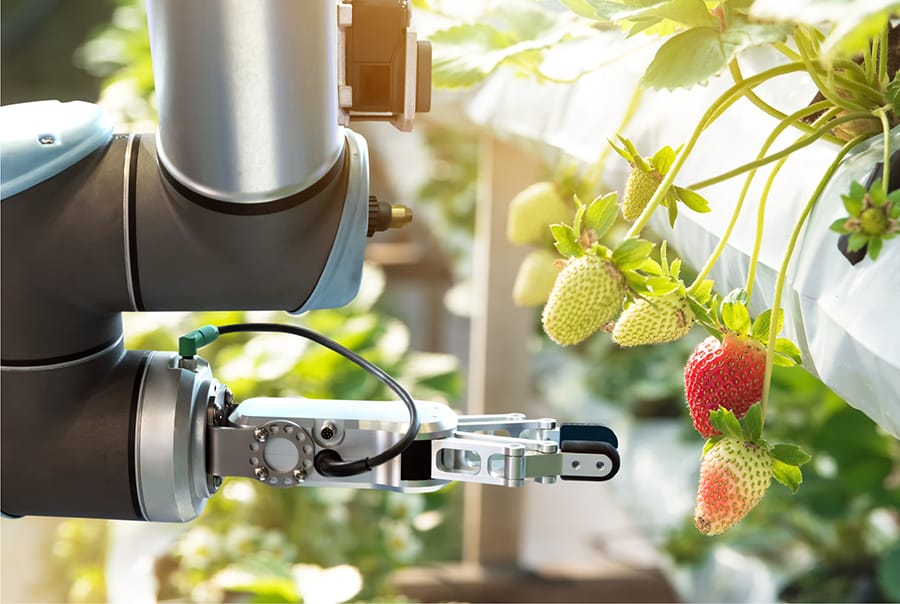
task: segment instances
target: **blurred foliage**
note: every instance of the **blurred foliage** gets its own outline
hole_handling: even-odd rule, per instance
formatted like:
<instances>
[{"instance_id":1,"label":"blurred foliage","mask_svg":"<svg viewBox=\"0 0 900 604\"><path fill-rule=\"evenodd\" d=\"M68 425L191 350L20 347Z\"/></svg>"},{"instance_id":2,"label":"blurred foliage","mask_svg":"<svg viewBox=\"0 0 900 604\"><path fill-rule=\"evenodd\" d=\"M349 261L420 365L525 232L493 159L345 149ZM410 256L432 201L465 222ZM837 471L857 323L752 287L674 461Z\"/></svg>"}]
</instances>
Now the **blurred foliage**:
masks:
<instances>
[{"instance_id":1,"label":"blurred foliage","mask_svg":"<svg viewBox=\"0 0 900 604\"><path fill-rule=\"evenodd\" d=\"M108 536L108 523L101 520L71 519L63 521L57 528L55 540L52 547L48 574L54 578L51 585L44 586L51 591L55 591L55 600L78 603L87 602L108 602L104 574L104 566Z\"/></svg>"},{"instance_id":2,"label":"blurred foliage","mask_svg":"<svg viewBox=\"0 0 900 604\"><path fill-rule=\"evenodd\" d=\"M478 138L476 134L468 130L425 121L424 138L431 157L427 180L420 187L417 193L417 212L424 216L440 244L451 256L456 277L466 277L471 271L472 240L475 226L475 211L478 165Z\"/></svg>"}]
</instances>

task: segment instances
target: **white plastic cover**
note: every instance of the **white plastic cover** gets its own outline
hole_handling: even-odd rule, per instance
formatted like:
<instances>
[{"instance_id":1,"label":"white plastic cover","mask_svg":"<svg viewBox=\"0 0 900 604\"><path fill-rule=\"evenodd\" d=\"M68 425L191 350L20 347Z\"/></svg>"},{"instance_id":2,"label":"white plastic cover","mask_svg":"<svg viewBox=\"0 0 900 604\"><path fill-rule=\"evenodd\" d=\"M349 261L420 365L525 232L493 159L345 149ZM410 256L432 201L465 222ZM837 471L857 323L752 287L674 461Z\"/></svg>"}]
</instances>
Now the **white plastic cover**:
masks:
<instances>
[{"instance_id":1,"label":"white plastic cover","mask_svg":"<svg viewBox=\"0 0 900 604\"><path fill-rule=\"evenodd\" d=\"M783 335L796 341L803 353L803 365L832 389L896 437L900 437L900 245L900 240L887 241L877 263L867 259L853 268L836 249L836 236L827 226L844 213L840 198L854 178L864 182L881 157L881 142L878 138L846 159L818 204L798 245L787 279L783 301L786 325ZM593 162L616 133L641 74L656 48L640 37L624 41L618 32L605 32L568 56L552 56L552 61L572 67L587 60L602 67L570 85L540 83L503 72L497 73L475 94L468 106L469 117L499 134L541 143L585 162ZM818 142L791 156L779 175L769 199L764 237L751 309L755 314L772 304L776 276L793 226L837 149L832 143ZM777 122L741 99L704 133L675 182L684 187L752 160ZM726 75L688 91L645 91L638 111L623 132L648 156L664 145L677 146L685 142L707 106L733 82ZM739 177L702 190L714 211L701 215L682 209L674 234L668 227L664 209L658 212L650 225L676 248L687 264L699 268L714 249L731 215L744 179ZM771 167L761 168L746 200L741 220L711 275L720 293L744 286L755 233L757 199ZM761 97L788 114L808 104L816 93L804 75L787 75L763 84L756 90ZM603 175L607 185L622 192L628 172L628 163L611 153ZM758 51L743 59L745 76L775 64L778 59L768 51ZM769 152L785 147L801 135L797 130L787 130ZM894 135L893 146L900 146L900 137Z\"/></svg>"}]
</instances>

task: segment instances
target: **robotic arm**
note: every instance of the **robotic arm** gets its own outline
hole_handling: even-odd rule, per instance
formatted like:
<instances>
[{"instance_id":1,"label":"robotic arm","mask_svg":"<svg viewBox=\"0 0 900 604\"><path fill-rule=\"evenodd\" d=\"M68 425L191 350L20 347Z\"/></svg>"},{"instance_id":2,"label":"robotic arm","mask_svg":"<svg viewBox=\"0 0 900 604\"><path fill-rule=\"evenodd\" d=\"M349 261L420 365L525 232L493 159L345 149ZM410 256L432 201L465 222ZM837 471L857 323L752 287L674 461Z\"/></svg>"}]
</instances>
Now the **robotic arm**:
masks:
<instances>
[{"instance_id":1,"label":"robotic arm","mask_svg":"<svg viewBox=\"0 0 900 604\"><path fill-rule=\"evenodd\" d=\"M47 515L185 522L196 516L227 475L250 477L274 487L337 486L415 491L437 489L452 479L516 487L528 480L607 480L618 470L617 438L607 427L591 425L557 426L553 419L528 420L523 415L458 416L445 406L424 401L378 402L253 398L236 404L195 348L218 333L214 329L188 335L178 352L125 350L123 343L121 311L281 309L296 313L347 304L358 290L366 237L411 220L411 211L370 197L366 140L345 126L358 119L386 120L408 131L417 111L427 111L430 103L430 47L414 37L406 1L380 0L277 2L147 0L160 121L157 136L113 134L112 124L95 105L43 102L2 108L2 460L2 512L7 516Z\"/></svg>"}]
</instances>

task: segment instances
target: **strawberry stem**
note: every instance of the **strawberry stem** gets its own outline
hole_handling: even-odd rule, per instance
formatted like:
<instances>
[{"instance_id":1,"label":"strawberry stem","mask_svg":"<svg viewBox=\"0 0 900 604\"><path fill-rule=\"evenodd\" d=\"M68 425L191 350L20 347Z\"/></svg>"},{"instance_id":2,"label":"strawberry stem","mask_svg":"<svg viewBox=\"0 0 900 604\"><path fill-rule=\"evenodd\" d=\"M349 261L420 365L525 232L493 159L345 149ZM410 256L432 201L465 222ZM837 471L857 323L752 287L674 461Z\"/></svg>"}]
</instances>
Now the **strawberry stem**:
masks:
<instances>
[{"instance_id":1,"label":"strawberry stem","mask_svg":"<svg viewBox=\"0 0 900 604\"><path fill-rule=\"evenodd\" d=\"M889 194L890 166L890 125L884 108L880 108L875 112L881 120L883 133L883 163L881 183L883 192L885 197Z\"/></svg>"},{"instance_id":2,"label":"strawberry stem","mask_svg":"<svg viewBox=\"0 0 900 604\"><path fill-rule=\"evenodd\" d=\"M874 84L880 87L886 85L888 80L887 68L888 68L889 34L889 26L887 26L882 28L881 34L879 39L879 56L877 74L877 80Z\"/></svg>"},{"instance_id":3,"label":"strawberry stem","mask_svg":"<svg viewBox=\"0 0 900 604\"><path fill-rule=\"evenodd\" d=\"M811 57L817 55L817 45L811 36L806 35L805 28L798 28L793 36L802 60L812 80L822 95L834 105L849 111L863 111L865 107L854 101L843 97L835 92L834 88L822 79L821 72L826 72L820 66L814 63ZM834 71L827 70L830 76Z\"/></svg>"},{"instance_id":4,"label":"strawberry stem","mask_svg":"<svg viewBox=\"0 0 900 604\"><path fill-rule=\"evenodd\" d=\"M798 219L793 230L776 280L772 310L772 316L776 317L780 311L783 287L789 264L793 254L796 243L810 213L819 197L844 158L850 150L869 136L861 135L853 139L843 146L825 172ZM760 407L763 423L765 420L770 390L777 334L777 329L771 329L767 344L765 373Z\"/></svg>"},{"instance_id":5,"label":"strawberry stem","mask_svg":"<svg viewBox=\"0 0 900 604\"><path fill-rule=\"evenodd\" d=\"M788 119L788 116L763 100L754 91L747 91L744 96L758 108L767 114L781 121ZM729 68L735 83L743 82L743 76L736 56L729 64ZM792 125L798 129L805 133L810 134L816 130L805 122L800 121ZM822 137L828 141L838 145L843 145L843 141L832 135L827 134Z\"/></svg>"},{"instance_id":6,"label":"strawberry stem","mask_svg":"<svg viewBox=\"0 0 900 604\"><path fill-rule=\"evenodd\" d=\"M687 143L680 150L675 161L642 212L625 235L625 239L637 237L652 215L659 203L664 199L686 159L706 127L731 105L743 96L745 92L772 78L787 74L805 70L806 68L802 62L793 62L769 69L741 81L728 89L713 102L699 121Z\"/></svg>"},{"instance_id":7,"label":"strawberry stem","mask_svg":"<svg viewBox=\"0 0 900 604\"><path fill-rule=\"evenodd\" d=\"M733 230L736 225L749 189L758 169L754 168L748 174L732 214L731 218L716 247L686 293L691 296L706 278L725 248ZM806 116L827 108L830 104L826 101L822 101L803 108L795 112L777 124L765 141L757 155L757 159L763 158L771 146L786 128ZM830 115L827 111L825 115Z\"/></svg>"},{"instance_id":8,"label":"strawberry stem","mask_svg":"<svg viewBox=\"0 0 900 604\"><path fill-rule=\"evenodd\" d=\"M757 265L761 247L765 223L765 212L770 191L776 177L786 162L789 157L784 157L775 164L768 177L760 196L757 215L757 225L754 245L749 264L747 281L745 289L748 293L748 298L752 298ZM835 114L841 110L834 107L824 113L814 122L813 127L818 126L822 123L827 122Z\"/></svg>"},{"instance_id":9,"label":"strawberry stem","mask_svg":"<svg viewBox=\"0 0 900 604\"><path fill-rule=\"evenodd\" d=\"M861 119L871 119L875 120L880 119L870 111L856 111L836 118L817 129L814 133L801 138L795 143L783 149L764 158L741 165L729 171L690 185L686 188L693 190L701 189L734 177L746 172L768 164L787 156L794 152L811 144L822 137L836 126L848 122Z\"/></svg>"}]
</instances>

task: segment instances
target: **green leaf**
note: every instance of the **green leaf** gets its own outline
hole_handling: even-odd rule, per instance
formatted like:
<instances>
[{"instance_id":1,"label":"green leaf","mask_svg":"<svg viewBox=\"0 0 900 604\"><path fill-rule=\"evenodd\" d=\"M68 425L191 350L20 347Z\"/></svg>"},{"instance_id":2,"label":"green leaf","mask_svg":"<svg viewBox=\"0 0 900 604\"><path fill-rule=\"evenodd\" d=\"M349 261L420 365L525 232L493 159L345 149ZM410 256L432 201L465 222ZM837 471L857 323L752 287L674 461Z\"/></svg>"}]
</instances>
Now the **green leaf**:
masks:
<instances>
[{"instance_id":1,"label":"green leaf","mask_svg":"<svg viewBox=\"0 0 900 604\"><path fill-rule=\"evenodd\" d=\"M627 138L620 135L617 135L621 143L624 145L628 152L632 157L632 163L639 167L645 171L651 171L653 167L650 165L638 151L630 139Z\"/></svg>"},{"instance_id":2,"label":"green leaf","mask_svg":"<svg viewBox=\"0 0 900 604\"><path fill-rule=\"evenodd\" d=\"M862 53L867 47L870 40L886 26L888 16L897 10L896 0L794 0L788 2L782 0L756 0L751 9L750 16L768 20L774 19L781 22L790 22L806 24L820 28L829 21L834 27L823 29L829 33L821 48L822 59L827 60L837 55L849 58Z\"/></svg>"},{"instance_id":3,"label":"green leaf","mask_svg":"<svg viewBox=\"0 0 900 604\"><path fill-rule=\"evenodd\" d=\"M699 303L706 303L710 298L712 293L712 289L714 285L714 280L706 279L698 286L693 295Z\"/></svg>"},{"instance_id":4,"label":"green leaf","mask_svg":"<svg viewBox=\"0 0 900 604\"><path fill-rule=\"evenodd\" d=\"M782 354L776 353L773 357L773 365L781 367L794 367L799 364L791 358Z\"/></svg>"},{"instance_id":5,"label":"green leaf","mask_svg":"<svg viewBox=\"0 0 900 604\"><path fill-rule=\"evenodd\" d=\"M662 203L667 207L668 213L668 218L670 226L674 228L675 223L677 218L678 210L678 206L677 201L674 197L671 189L667 194L665 199Z\"/></svg>"},{"instance_id":6,"label":"green leaf","mask_svg":"<svg viewBox=\"0 0 900 604\"><path fill-rule=\"evenodd\" d=\"M756 442L761 438L763 426L763 422L759 403L754 403L748 410L740 422L744 439L751 442Z\"/></svg>"},{"instance_id":7,"label":"green leaf","mask_svg":"<svg viewBox=\"0 0 900 604\"><path fill-rule=\"evenodd\" d=\"M732 411L719 406L719 409L710 412L710 424L725 436L743 441L743 432L740 424Z\"/></svg>"},{"instance_id":8,"label":"green leaf","mask_svg":"<svg viewBox=\"0 0 900 604\"><path fill-rule=\"evenodd\" d=\"M856 216L858 217L862 208L862 199L856 199L855 197L842 195L841 197L845 208L850 215L851 216Z\"/></svg>"},{"instance_id":9,"label":"green leaf","mask_svg":"<svg viewBox=\"0 0 900 604\"><path fill-rule=\"evenodd\" d=\"M785 463L777 459L773 459L773 476L777 481L791 489L792 493L796 493L799 489L799 487L802 482L802 473L799 467Z\"/></svg>"},{"instance_id":10,"label":"green leaf","mask_svg":"<svg viewBox=\"0 0 900 604\"><path fill-rule=\"evenodd\" d=\"M703 83L723 70L734 56L743 49L785 39L791 28L783 24L768 24L737 21L729 26L723 33L718 25L695 27L672 36L659 48L652 62L644 74L642 81L645 85L659 89L671 89L691 86Z\"/></svg>"},{"instance_id":11,"label":"green leaf","mask_svg":"<svg viewBox=\"0 0 900 604\"><path fill-rule=\"evenodd\" d=\"M657 171L661 174L665 175L676 159L676 154L670 146L665 146L656 152L652 158L651 162Z\"/></svg>"},{"instance_id":12,"label":"green leaf","mask_svg":"<svg viewBox=\"0 0 900 604\"><path fill-rule=\"evenodd\" d=\"M722 303L722 316L725 327L737 334L744 336L750 334L751 320L749 312L745 305L740 302L726 302Z\"/></svg>"},{"instance_id":13,"label":"green leaf","mask_svg":"<svg viewBox=\"0 0 900 604\"><path fill-rule=\"evenodd\" d=\"M857 251L861 249L868 244L870 237L860 232L855 232L850 235L847 245L847 249L850 251Z\"/></svg>"},{"instance_id":14,"label":"green leaf","mask_svg":"<svg viewBox=\"0 0 900 604\"><path fill-rule=\"evenodd\" d=\"M673 189L676 197L692 210L699 213L707 213L711 211L707 200L699 194L689 189L673 186Z\"/></svg>"},{"instance_id":15,"label":"green leaf","mask_svg":"<svg viewBox=\"0 0 900 604\"><path fill-rule=\"evenodd\" d=\"M628 286L633 292L643 297L651 296L652 292L647 285L647 277L630 269L629 271L625 271L625 275Z\"/></svg>"},{"instance_id":16,"label":"green leaf","mask_svg":"<svg viewBox=\"0 0 900 604\"><path fill-rule=\"evenodd\" d=\"M894 78L888 85L885 92L888 101L891 103L893 111L896 115L900 115L900 78L899 80L896 73Z\"/></svg>"},{"instance_id":17,"label":"green leaf","mask_svg":"<svg viewBox=\"0 0 900 604\"><path fill-rule=\"evenodd\" d=\"M617 192L612 192L594 199L588 206L584 216L584 227L588 229L592 229L596 231L598 238L603 238L615 222L618 210L617 205Z\"/></svg>"},{"instance_id":18,"label":"green leaf","mask_svg":"<svg viewBox=\"0 0 900 604\"><path fill-rule=\"evenodd\" d=\"M710 450L719 442L720 442L723 437L721 436L715 436L708 439L704 445L701 457L704 456Z\"/></svg>"},{"instance_id":19,"label":"green leaf","mask_svg":"<svg viewBox=\"0 0 900 604\"><path fill-rule=\"evenodd\" d=\"M663 277L652 277L648 278L647 283L648 286L655 296L660 296L677 291L679 287L679 283L668 277Z\"/></svg>"},{"instance_id":20,"label":"green leaf","mask_svg":"<svg viewBox=\"0 0 900 604\"><path fill-rule=\"evenodd\" d=\"M584 230L582 223L583 219L586 209L585 205L578 200L575 196L577 206L572 229L576 237L580 237Z\"/></svg>"},{"instance_id":21,"label":"green leaf","mask_svg":"<svg viewBox=\"0 0 900 604\"><path fill-rule=\"evenodd\" d=\"M786 338L777 338L775 345L775 352L785 356L792 360L797 364L802 363L802 358L801 351L794 342Z\"/></svg>"},{"instance_id":22,"label":"green leaf","mask_svg":"<svg viewBox=\"0 0 900 604\"><path fill-rule=\"evenodd\" d=\"M805 464L811 460L811 456L798 446L791 444L776 444L771 451L774 458L790 465L801 466Z\"/></svg>"},{"instance_id":23,"label":"green leaf","mask_svg":"<svg viewBox=\"0 0 900 604\"><path fill-rule=\"evenodd\" d=\"M580 16L593 19L597 19L598 17L595 7L588 0L560 0L562 4Z\"/></svg>"},{"instance_id":24,"label":"green leaf","mask_svg":"<svg viewBox=\"0 0 900 604\"><path fill-rule=\"evenodd\" d=\"M888 601L900 602L900 539L895 539L893 546L888 549L881 557L878 562L876 572L878 584Z\"/></svg>"},{"instance_id":25,"label":"green leaf","mask_svg":"<svg viewBox=\"0 0 900 604\"><path fill-rule=\"evenodd\" d=\"M655 244L645 240L632 238L624 240L613 252L612 259L619 269L624 271L630 269L634 269L640 266L649 256Z\"/></svg>"},{"instance_id":26,"label":"green leaf","mask_svg":"<svg viewBox=\"0 0 900 604\"><path fill-rule=\"evenodd\" d=\"M867 251L868 256L874 261L877 259L882 249L883 243L882 238L877 238L877 237L869 240Z\"/></svg>"},{"instance_id":27,"label":"green leaf","mask_svg":"<svg viewBox=\"0 0 900 604\"><path fill-rule=\"evenodd\" d=\"M668 20L678 24L689 26L712 26L716 24L702 0L645 0L618 2L607 0L584 0L594 8L596 18L618 23L625 22L650 22L651 26L662 20Z\"/></svg>"},{"instance_id":28,"label":"green leaf","mask_svg":"<svg viewBox=\"0 0 900 604\"><path fill-rule=\"evenodd\" d=\"M609 144L614 151L626 160L629 164L633 163L633 156L626 148L617 146L611 139L607 139Z\"/></svg>"},{"instance_id":29,"label":"green leaf","mask_svg":"<svg viewBox=\"0 0 900 604\"><path fill-rule=\"evenodd\" d=\"M584 255L584 250L577 241L577 237L573 229L567 225L561 224L550 225L551 232L555 240L555 245L559 253L567 257L580 256Z\"/></svg>"},{"instance_id":30,"label":"green leaf","mask_svg":"<svg viewBox=\"0 0 900 604\"><path fill-rule=\"evenodd\" d=\"M888 201L880 178L871 185L869 193L872 201L876 206L883 206Z\"/></svg>"},{"instance_id":31,"label":"green leaf","mask_svg":"<svg viewBox=\"0 0 900 604\"><path fill-rule=\"evenodd\" d=\"M752 332L753 339L767 344L771 328L771 321L772 309L767 309L760 314L753 323ZM784 323L784 309L779 309L777 322L775 328L776 334L782 330Z\"/></svg>"},{"instance_id":32,"label":"green leaf","mask_svg":"<svg viewBox=\"0 0 900 604\"><path fill-rule=\"evenodd\" d=\"M435 87L451 88L468 87L480 83L503 63L525 57L529 60L525 62L532 65L541 57L535 55L558 44L569 36L568 25L551 13L529 3L518 3L500 7L482 16L480 22L457 25L429 35L433 47L432 80Z\"/></svg>"},{"instance_id":33,"label":"green leaf","mask_svg":"<svg viewBox=\"0 0 900 604\"><path fill-rule=\"evenodd\" d=\"M864 186L860 182L856 181L852 181L850 185L850 195L852 198L861 202L867 192Z\"/></svg>"},{"instance_id":34,"label":"green leaf","mask_svg":"<svg viewBox=\"0 0 900 604\"><path fill-rule=\"evenodd\" d=\"M844 234L848 232L845 226L847 221L847 217L843 218L840 218L836 220L830 225L829 229L840 234Z\"/></svg>"},{"instance_id":35,"label":"green leaf","mask_svg":"<svg viewBox=\"0 0 900 604\"><path fill-rule=\"evenodd\" d=\"M669 270L670 275L675 279L678 280L680 276L680 271L682 266L682 262L680 258L676 258L671 264Z\"/></svg>"}]
</instances>

